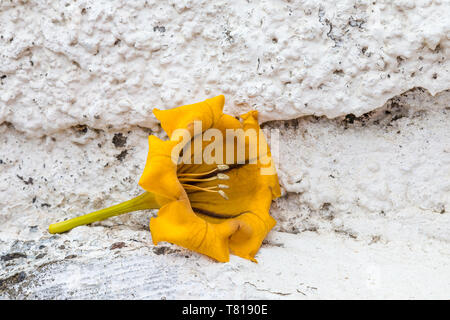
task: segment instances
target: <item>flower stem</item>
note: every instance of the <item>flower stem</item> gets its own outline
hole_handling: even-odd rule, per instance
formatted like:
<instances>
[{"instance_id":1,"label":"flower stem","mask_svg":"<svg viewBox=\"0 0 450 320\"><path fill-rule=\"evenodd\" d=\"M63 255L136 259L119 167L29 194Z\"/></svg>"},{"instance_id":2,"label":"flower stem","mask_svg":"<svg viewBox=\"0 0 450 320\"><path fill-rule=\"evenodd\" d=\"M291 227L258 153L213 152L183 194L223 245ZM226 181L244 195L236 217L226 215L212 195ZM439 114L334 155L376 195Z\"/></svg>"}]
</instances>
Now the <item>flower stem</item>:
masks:
<instances>
[{"instance_id":1,"label":"flower stem","mask_svg":"<svg viewBox=\"0 0 450 320\"><path fill-rule=\"evenodd\" d=\"M132 199L116 205L75 218L69 220L56 223L49 226L49 232L53 234L65 232L79 226L88 224L122 214L135 211L147 209L155 209L160 207L157 203L153 194L148 192L146 192L141 195Z\"/></svg>"}]
</instances>

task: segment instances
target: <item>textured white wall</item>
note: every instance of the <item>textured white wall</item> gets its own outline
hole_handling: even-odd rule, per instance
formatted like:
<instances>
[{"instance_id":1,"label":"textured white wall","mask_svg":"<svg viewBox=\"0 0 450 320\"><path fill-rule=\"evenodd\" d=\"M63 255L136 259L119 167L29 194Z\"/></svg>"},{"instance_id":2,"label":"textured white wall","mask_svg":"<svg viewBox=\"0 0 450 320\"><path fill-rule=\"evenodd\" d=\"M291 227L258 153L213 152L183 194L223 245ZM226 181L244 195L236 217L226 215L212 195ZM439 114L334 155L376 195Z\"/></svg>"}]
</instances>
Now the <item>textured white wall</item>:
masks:
<instances>
[{"instance_id":1,"label":"textured white wall","mask_svg":"<svg viewBox=\"0 0 450 320\"><path fill-rule=\"evenodd\" d=\"M329 298L356 297L448 298L450 290L450 134L450 71L450 3L446 1L285 1L2 1L0 9L0 297L91 298L178 298L182 297L245 298ZM258 265L236 258L224 265L171 245L153 247L147 225L151 212L132 213L56 236L47 234L47 224L120 202L140 193L137 182L146 160L148 134L163 135L150 110L155 107L168 108L195 102L222 93L226 96L226 112L236 115L252 109L259 109L265 133L280 129L282 141L277 165L284 196L273 204L271 212L278 223L258 254Z\"/></svg>"},{"instance_id":2,"label":"textured white wall","mask_svg":"<svg viewBox=\"0 0 450 320\"><path fill-rule=\"evenodd\" d=\"M357 0L325 1L115 1L2 1L0 11L1 49L0 71L2 78L0 101L0 122L8 121L21 131L34 135L49 134L81 123L104 130L109 124L119 129L132 125L151 127L156 123L150 112L153 107L168 108L197 101L221 93L227 96L227 110L234 114L253 109L261 111L261 120L289 119L312 114L333 117L350 113L360 115L384 104L387 99L417 86L427 88L432 94L448 88L449 76L450 21L448 1L363 1Z\"/></svg>"}]
</instances>

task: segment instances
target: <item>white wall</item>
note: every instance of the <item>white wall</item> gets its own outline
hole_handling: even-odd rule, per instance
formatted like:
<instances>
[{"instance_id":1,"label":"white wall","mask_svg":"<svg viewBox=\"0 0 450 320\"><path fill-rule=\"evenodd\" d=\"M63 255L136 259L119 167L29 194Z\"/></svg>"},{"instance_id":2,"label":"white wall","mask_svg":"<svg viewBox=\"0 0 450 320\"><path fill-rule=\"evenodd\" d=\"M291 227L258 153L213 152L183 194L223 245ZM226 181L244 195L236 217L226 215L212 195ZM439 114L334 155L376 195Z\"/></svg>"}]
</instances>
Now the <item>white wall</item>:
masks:
<instances>
[{"instance_id":1,"label":"white wall","mask_svg":"<svg viewBox=\"0 0 450 320\"><path fill-rule=\"evenodd\" d=\"M0 286L0 297L43 297L50 298L91 297L130 297L327 298L356 297L448 298L450 287L449 231L450 223L450 93L449 89L450 7L448 1L303 1L272 1L75 1L5 1L0 4L0 232L0 278L9 280ZM46 232L48 224L123 201L141 192L137 184L145 162L148 133L163 136L151 111L153 107L168 108L199 101L217 94L226 95L226 112L235 115L257 108L266 134L277 128L282 138L277 165L284 196L275 202L271 211L278 223L257 256L258 266L235 257L225 266L172 245L153 248L148 227L149 212L132 213L53 237ZM120 134L127 139L123 144L112 143ZM124 241L125 248L110 249L112 244ZM148 275L148 267L159 271Z\"/></svg>"}]
</instances>

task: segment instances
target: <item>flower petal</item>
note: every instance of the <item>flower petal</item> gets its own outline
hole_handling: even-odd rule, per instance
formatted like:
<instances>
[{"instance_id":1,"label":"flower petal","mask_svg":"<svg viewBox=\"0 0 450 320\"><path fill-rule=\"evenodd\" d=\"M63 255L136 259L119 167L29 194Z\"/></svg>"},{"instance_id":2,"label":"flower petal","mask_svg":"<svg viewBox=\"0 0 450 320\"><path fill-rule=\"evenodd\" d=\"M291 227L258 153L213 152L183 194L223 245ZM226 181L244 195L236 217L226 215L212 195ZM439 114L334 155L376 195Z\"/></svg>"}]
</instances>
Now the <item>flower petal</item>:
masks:
<instances>
[{"instance_id":1,"label":"flower petal","mask_svg":"<svg viewBox=\"0 0 450 320\"><path fill-rule=\"evenodd\" d=\"M217 223L226 219L239 221L240 228L230 238L230 248L233 253L244 258L255 261L254 257L260 247L263 240L276 223L274 219L269 215L270 206L273 199L280 196L280 188L276 172L269 174L262 174L261 170L272 166L273 162L269 148L262 132L258 124L256 111L252 111L242 116L243 120L242 126L244 130L256 130L257 141L249 139L245 144L245 149L249 149L249 143L257 143L257 154L258 160L254 163L235 166L224 173L230 178L222 183L229 186L225 190L227 200L216 193L200 192L187 192L194 211L207 221ZM201 183L196 185L205 188L217 185L217 181L209 181ZM247 161L250 153L246 152Z\"/></svg>"},{"instance_id":2,"label":"flower petal","mask_svg":"<svg viewBox=\"0 0 450 320\"><path fill-rule=\"evenodd\" d=\"M238 231L231 236L229 246L232 253L243 258L256 262L255 256L268 232L276 225L276 221L271 216L267 214L260 215L252 212L253 213L247 213L234 219L240 222L240 227Z\"/></svg>"},{"instance_id":3,"label":"flower petal","mask_svg":"<svg viewBox=\"0 0 450 320\"><path fill-rule=\"evenodd\" d=\"M230 177L222 183L230 187L224 190L228 199L221 197L218 193L202 192L187 192L193 210L201 217L209 222L238 221L240 226L239 230L231 237L230 244L230 248L233 253L244 258L254 261L254 256L257 252L264 238L276 223L274 219L269 215L270 206L273 198L271 186L267 183L266 177L260 175L259 170L259 166L255 164L250 164L230 170L225 173ZM218 183L214 181L203 183L196 185L204 188Z\"/></svg>"},{"instance_id":4,"label":"flower petal","mask_svg":"<svg viewBox=\"0 0 450 320\"><path fill-rule=\"evenodd\" d=\"M266 189L256 193L251 193L255 201L241 198L240 201L247 201L246 211L243 211L241 214L227 217L224 213L220 219L219 215L211 216L209 212L203 210L193 209L201 218L212 224L228 222L234 221L239 223L239 228L230 236L229 247L232 253L243 258L256 262L255 255L258 251L264 239L272 228L276 225L276 221L269 215L271 201L265 201L272 198L270 190Z\"/></svg>"},{"instance_id":5,"label":"flower petal","mask_svg":"<svg viewBox=\"0 0 450 320\"><path fill-rule=\"evenodd\" d=\"M218 164L183 164L177 166L171 158L171 152L178 142L174 141L164 142L155 137L149 137L150 149L148 159L140 184L146 190L159 194L166 200L160 210L157 217L150 220L150 227L154 243L167 241L201 253L223 262L228 261L230 251L239 256L256 262L255 256L268 232L272 229L277 222L268 214L272 200L280 195L280 189L276 172L261 174L261 169L275 168L269 148L258 123L256 110L242 115L242 123L233 117L222 114L223 95L200 103L163 111L155 110L155 114L170 137L177 128L193 129L193 122L197 120L202 121L202 131L213 128L223 133L224 145L224 162L231 166L225 173L230 178L222 182L229 187L225 189L226 197L216 192L208 192L193 188L184 190L177 177L177 172L191 173L208 172ZM257 142L249 138L244 140L245 156L246 163L237 163L236 151L242 145L231 148L235 155L231 157L236 163L228 163L226 155L226 129L243 129L247 134L256 131ZM215 187L203 190L217 190L218 180L207 179L194 185L199 188ZM251 161L249 148L257 144L257 157ZM211 143L203 140L202 151ZM188 155L193 157L193 149Z\"/></svg>"},{"instance_id":6,"label":"flower petal","mask_svg":"<svg viewBox=\"0 0 450 320\"><path fill-rule=\"evenodd\" d=\"M174 141L164 141L153 135L149 137L149 151L144 171L139 181L140 186L147 191L160 196L158 199L160 204L164 204L170 200L177 200L182 198L186 199L186 194L177 177L177 158L172 156L172 150L178 143Z\"/></svg>"},{"instance_id":7,"label":"flower petal","mask_svg":"<svg viewBox=\"0 0 450 320\"><path fill-rule=\"evenodd\" d=\"M239 220L241 228L231 236L229 245L232 253L239 256L256 262L257 261L253 258L258 251L264 239L272 228L276 225L276 221L270 216L269 212L271 204L271 190L262 188L252 196L256 199L249 204L247 212L234 219Z\"/></svg>"},{"instance_id":8,"label":"flower petal","mask_svg":"<svg viewBox=\"0 0 450 320\"><path fill-rule=\"evenodd\" d=\"M153 241L155 245L162 241L166 241L206 255L220 262L225 262L229 261L229 238L239 227L239 222L235 220L225 222L218 224L210 223L196 215L192 210L187 199L168 203L160 209L156 218L151 218L150 223L150 228Z\"/></svg>"},{"instance_id":9,"label":"flower petal","mask_svg":"<svg viewBox=\"0 0 450 320\"><path fill-rule=\"evenodd\" d=\"M190 152L190 163L183 163L178 166L178 172L184 173L188 172L191 173L206 172L213 169L219 164L226 164L226 143L227 145L226 136L226 129L243 129L241 122L236 118L226 114L222 114L220 118L216 123L213 128L207 129L209 130L218 129L222 135L223 140L222 145L223 156L220 161L214 162L208 164L204 162L204 156L202 159L203 162L200 164L194 164L194 158L195 146L192 144L197 143L192 140L187 145L187 151ZM200 141L202 154L208 145L214 143L205 136L209 133L205 131L201 143Z\"/></svg>"},{"instance_id":10,"label":"flower petal","mask_svg":"<svg viewBox=\"0 0 450 320\"><path fill-rule=\"evenodd\" d=\"M202 131L206 130L212 127L219 120L223 113L222 112L225 100L223 95L220 95L213 98L207 99L205 101L193 104L181 106L176 108L165 110L154 109L153 112L156 117L161 123L162 127L169 137L171 137L173 132L177 129L186 129L190 130L193 136L193 129L192 125L194 121L202 121Z\"/></svg>"}]
</instances>

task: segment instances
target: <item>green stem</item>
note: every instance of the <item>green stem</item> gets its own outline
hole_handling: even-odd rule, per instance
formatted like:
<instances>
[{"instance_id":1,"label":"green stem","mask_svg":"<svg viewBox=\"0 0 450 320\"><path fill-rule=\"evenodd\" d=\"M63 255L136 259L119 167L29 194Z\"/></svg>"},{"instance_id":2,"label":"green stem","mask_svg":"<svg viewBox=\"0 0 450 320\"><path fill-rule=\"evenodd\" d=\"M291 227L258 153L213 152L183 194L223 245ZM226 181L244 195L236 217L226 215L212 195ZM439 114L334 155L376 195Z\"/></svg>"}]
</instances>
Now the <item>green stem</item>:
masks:
<instances>
[{"instance_id":1,"label":"green stem","mask_svg":"<svg viewBox=\"0 0 450 320\"><path fill-rule=\"evenodd\" d=\"M49 226L49 232L53 234L65 232L79 226L88 224L122 214L135 211L147 209L155 209L160 207L157 203L153 194L148 192L146 192L141 195L137 197L119 204L75 218L69 220L56 223Z\"/></svg>"}]
</instances>

